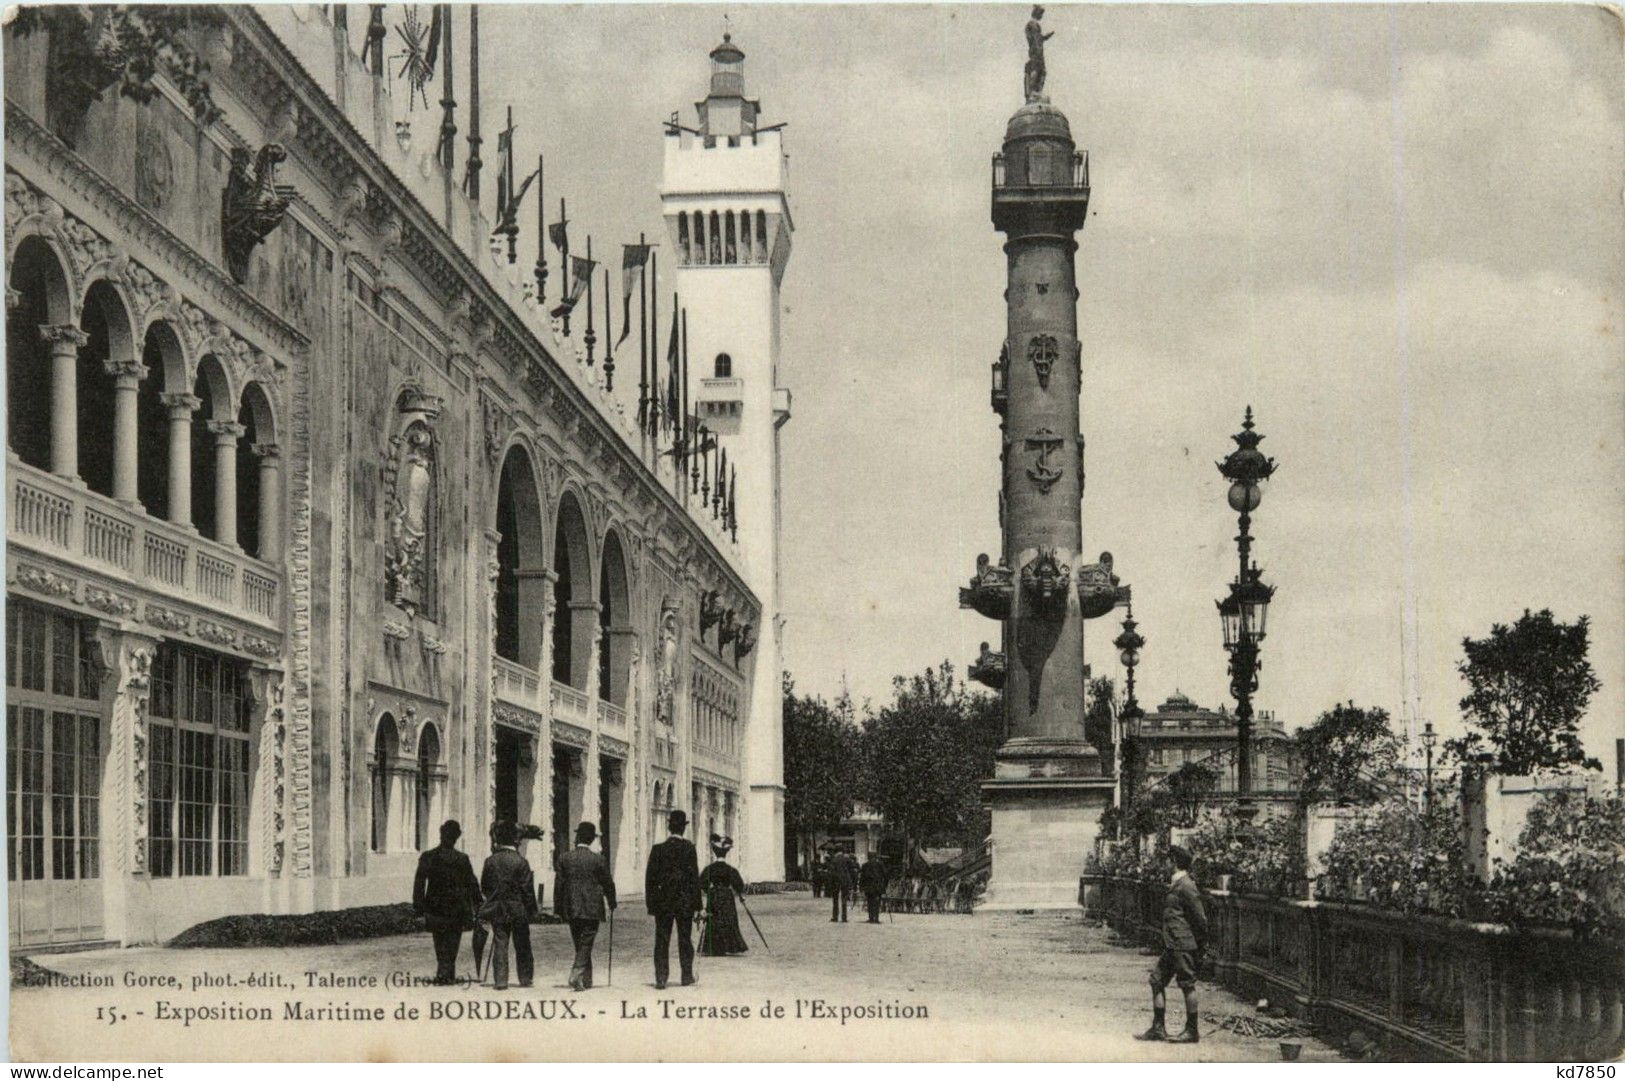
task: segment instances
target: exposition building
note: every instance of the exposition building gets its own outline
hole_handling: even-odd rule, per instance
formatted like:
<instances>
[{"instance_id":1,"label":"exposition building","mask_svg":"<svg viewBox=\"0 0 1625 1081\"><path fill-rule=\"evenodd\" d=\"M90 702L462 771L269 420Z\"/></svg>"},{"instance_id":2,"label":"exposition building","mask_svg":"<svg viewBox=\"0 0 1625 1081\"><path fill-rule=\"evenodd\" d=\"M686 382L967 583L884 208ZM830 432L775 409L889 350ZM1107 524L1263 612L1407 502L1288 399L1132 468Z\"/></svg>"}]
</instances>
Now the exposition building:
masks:
<instances>
[{"instance_id":1,"label":"exposition building","mask_svg":"<svg viewBox=\"0 0 1625 1081\"><path fill-rule=\"evenodd\" d=\"M778 284L790 246L778 132L758 138L733 53L715 58L710 115L749 125L722 139L671 132L669 154L735 154L768 178L756 183L716 268L690 242L688 214L718 204L667 180L662 212L719 307L731 280L749 286L727 323L706 326L704 387L739 473L738 541L635 419L622 390L585 362L580 318L565 338L490 248L493 224L438 157L434 138L398 139L388 82L362 61L342 7L204 8L182 39L209 65L208 108L160 62L147 97L85 87L116 9L74 9L4 37L8 406L7 559L8 911L13 947L161 941L198 922L231 913L310 911L408 900L417 857L444 818L458 818L477 862L496 817L546 828L525 850L542 881L577 820L597 820L617 878L633 893L669 808L688 811L691 836L730 833L748 878L783 878L777 574L777 436L789 403L776 384Z\"/></svg>"}]
</instances>

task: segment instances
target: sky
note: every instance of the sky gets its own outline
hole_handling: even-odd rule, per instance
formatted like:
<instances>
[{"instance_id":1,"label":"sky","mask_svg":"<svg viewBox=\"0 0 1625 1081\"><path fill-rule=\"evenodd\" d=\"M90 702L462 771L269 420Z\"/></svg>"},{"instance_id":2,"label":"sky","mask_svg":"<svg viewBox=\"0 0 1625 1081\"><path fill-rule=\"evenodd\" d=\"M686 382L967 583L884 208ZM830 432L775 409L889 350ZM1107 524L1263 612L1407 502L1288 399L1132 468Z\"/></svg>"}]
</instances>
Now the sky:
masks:
<instances>
[{"instance_id":1,"label":"sky","mask_svg":"<svg viewBox=\"0 0 1625 1081\"><path fill-rule=\"evenodd\" d=\"M1215 602L1233 573L1235 520L1216 469L1249 403L1280 467L1254 517L1255 555L1277 590L1256 704L1293 728L1343 700L1402 712L1408 699L1447 736L1459 731L1461 641L1533 608L1593 621L1592 660L1603 685L1582 731L1589 750L1612 765L1612 740L1625 734L1625 352L1621 343L1625 242L1621 23L1600 6L1050 6L1047 91L1091 156L1091 212L1077 252L1087 466L1084 551L1111 550L1148 642L1137 679L1145 706L1180 691L1211 707L1229 698ZM593 233L596 253L659 226L661 123L676 108L690 124L726 14L766 123L786 122L795 246L784 282L782 381L794 391L794 417L782 432L785 660L801 691L886 701L892 677L949 660L961 669L997 628L956 602L978 552L997 552L998 424L988 405L988 371L1004 335L1002 239L989 222L989 159L1020 100L1026 6L481 6L484 115L514 105L521 161L547 153L546 199L568 198L573 236ZM1097 674L1119 675L1113 617L1089 623L1086 649Z\"/></svg>"}]
</instances>

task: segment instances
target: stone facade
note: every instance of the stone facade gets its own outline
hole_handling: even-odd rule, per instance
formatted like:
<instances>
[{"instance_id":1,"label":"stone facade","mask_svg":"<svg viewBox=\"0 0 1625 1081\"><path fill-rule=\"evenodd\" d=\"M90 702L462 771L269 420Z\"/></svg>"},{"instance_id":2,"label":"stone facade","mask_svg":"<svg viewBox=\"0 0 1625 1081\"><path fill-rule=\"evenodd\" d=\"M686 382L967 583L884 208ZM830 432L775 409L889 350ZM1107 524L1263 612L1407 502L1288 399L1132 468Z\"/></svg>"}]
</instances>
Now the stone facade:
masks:
<instances>
[{"instance_id":1,"label":"stone facade","mask_svg":"<svg viewBox=\"0 0 1625 1081\"><path fill-rule=\"evenodd\" d=\"M85 108L67 99L53 78L53 30L5 34L9 425L8 722L27 759L9 794L14 943L151 942L229 912L294 912L407 900L416 856L446 816L463 822L466 849L479 858L496 815L543 826L548 836L526 844L540 881L550 881L550 853L579 819L598 820L627 893L669 807L729 834L742 805L756 656L737 644L760 634L763 609L724 530L674 497L679 481L645 443L578 344L542 319L489 250L490 224L422 146L396 139L391 98L320 7L214 9L191 43L211 63L218 118L204 124L161 76L145 104L109 91ZM733 641L700 626L702 595L725 609ZM264 239L245 245L234 199L253 209ZM68 781L45 764L73 761Z\"/></svg>"}]
</instances>

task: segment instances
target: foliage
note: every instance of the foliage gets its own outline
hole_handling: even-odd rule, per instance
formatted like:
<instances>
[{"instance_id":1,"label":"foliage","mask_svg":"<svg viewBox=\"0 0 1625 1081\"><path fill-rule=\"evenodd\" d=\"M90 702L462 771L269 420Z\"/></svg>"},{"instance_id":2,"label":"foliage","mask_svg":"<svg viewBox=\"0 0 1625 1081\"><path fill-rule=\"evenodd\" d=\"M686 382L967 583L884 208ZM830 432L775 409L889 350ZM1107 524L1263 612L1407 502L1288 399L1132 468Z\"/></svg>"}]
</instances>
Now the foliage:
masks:
<instances>
[{"instance_id":1,"label":"foliage","mask_svg":"<svg viewBox=\"0 0 1625 1081\"><path fill-rule=\"evenodd\" d=\"M1276 896L1297 896L1305 875L1305 858L1302 821L1295 815L1266 816L1256 823L1240 818L1232 806L1206 816L1183 844L1193 855L1193 873L1199 883L1207 888L1217 888L1221 874L1232 876L1231 889L1240 892L1256 892Z\"/></svg>"},{"instance_id":2,"label":"foliage","mask_svg":"<svg viewBox=\"0 0 1625 1081\"><path fill-rule=\"evenodd\" d=\"M209 66L185 40L193 31L219 25L223 16L200 6L143 5L102 5L86 9L75 5L30 5L17 8L13 25L19 37L45 29L50 35L52 88L62 97L66 112L76 117L116 85L121 96L146 104L157 92L152 79L161 72L183 94L199 122L208 126L222 115L211 98Z\"/></svg>"},{"instance_id":3,"label":"foliage","mask_svg":"<svg viewBox=\"0 0 1625 1081\"><path fill-rule=\"evenodd\" d=\"M1601 688L1588 659L1588 617L1583 615L1573 624L1558 623L1549 609L1532 614L1527 610L1514 625L1494 624L1488 638L1463 640L1465 659L1457 665L1470 690L1459 704L1471 729L1466 736L1445 742L1446 753L1463 762L1488 755L1495 774L1520 775L1575 765L1600 770L1600 762L1585 755L1577 730L1592 695Z\"/></svg>"},{"instance_id":4,"label":"foliage","mask_svg":"<svg viewBox=\"0 0 1625 1081\"><path fill-rule=\"evenodd\" d=\"M781 677L784 708L783 756L786 826L798 834L833 827L852 813L860 775L859 731L852 721L850 701L843 696L833 708L820 697L796 696L793 681L787 672Z\"/></svg>"},{"instance_id":5,"label":"foliage","mask_svg":"<svg viewBox=\"0 0 1625 1081\"><path fill-rule=\"evenodd\" d=\"M981 807L980 781L992 775L994 754L1003 738L1002 703L998 697L971 693L963 682L956 679L952 665L945 661L939 667L908 678L895 677L893 702L865 718L862 728L862 799L919 845L979 843L986 834L988 821Z\"/></svg>"},{"instance_id":6,"label":"foliage","mask_svg":"<svg viewBox=\"0 0 1625 1081\"><path fill-rule=\"evenodd\" d=\"M1087 703L1084 720L1084 737L1100 753L1103 769L1112 770L1114 723L1116 712L1115 689L1113 680L1108 677L1094 678L1089 682L1086 695Z\"/></svg>"},{"instance_id":7,"label":"foliage","mask_svg":"<svg viewBox=\"0 0 1625 1081\"><path fill-rule=\"evenodd\" d=\"M1401 764L1403 741L1390 727L1388 712L1380 708L1358 708L1352 701L1322 713L1313 724L1295 733L1296 754L1302 764L1300 788L1303 801L1371 802L1387 791L1387 780L1397 772Z\"/></svg>"},{"instance_id":8,"label":"foliage","mask_svg":"<svg viewBox=\"0 0 1625 1081\"><path fill-rule=\"evenodd\" d=\"M1573 790L1544 794L1531 809L1519 839L1518 855L1509 863L1498 865L1486 892L1492 917L1511 924L1547 924L1569 926L1583 933L1600 932L1616 939L1625 934L1625 861L1620 857L1625 838L1625 800L1598 798Z\"/></svg>"},{"instance_id":9,"label":"foliage","mask_svg":"<svg viewBox=\"0 0 1625 1081\"><path fill-rule=\"evenodd\" d=\"M1430 813L1402 799L1392 799L1368 809L1338 831L1326 853L1324 870L1316 883L1316 896L1325 899L1363 901L1402 912L1426 912L1450 916L1462 916L1467 888L1459 806L1451 801L1439 801Z\"/></svg>"}]
</instances>

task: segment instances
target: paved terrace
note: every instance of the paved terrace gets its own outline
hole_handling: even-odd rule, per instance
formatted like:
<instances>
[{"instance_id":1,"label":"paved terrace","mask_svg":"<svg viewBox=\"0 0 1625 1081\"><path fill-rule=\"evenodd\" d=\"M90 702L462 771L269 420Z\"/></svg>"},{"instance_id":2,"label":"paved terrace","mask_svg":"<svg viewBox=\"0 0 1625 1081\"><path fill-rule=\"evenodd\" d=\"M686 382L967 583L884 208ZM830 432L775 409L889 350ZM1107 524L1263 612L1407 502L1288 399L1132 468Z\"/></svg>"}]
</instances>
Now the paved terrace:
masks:
<instances>
[{"instance_id":1,"label":"paved terrace","mask_svg":"<svg viewBox=\"0 0 1625 1081\"><path fill-rule=\"evenodd\" d=\"M751 953L735 958L698 958L698 986L657 991L651 980L652 921L633 900L616 919L613 987L607 987L607 925L599 934L596 988L577 996L565 984L571 951L567 929L556 924L532 928L538 971L534 988L498 993L486 987L311 987L305 972L385 980L393 973L432 974L432 955L428 936L401 936L330 947L222 950L139 949L41 956L36 959L63 974L111 977L112 989L19 988L12 994L14 1057L142 1060L158 1046L164 1059L479 1058L841 1059L1277 1061L1277 1041L1243 1037L1207 1024L1199 1046L1141 1044L1130 1037L1148 1024L1147 957L1077 915L898 916L879 925L829 923L827 902L797 894L748 898L773 951L768 955L747 922ZM282 1022L287 1001L318 1007L334 1002L393 1013L404 1004L421 1010L418 1022ZM272 1009L276 1023L160 1022L154 1016L160 998L176 1008L247 1005ZM926 1019L793 1019L799 1002L805 1018L814 999L833 1015L842 1008L923 1007ZM1251 1012L1250 1007L1217 987L1202 985L1204 1015ZM466 1012L473 1009L519 1013L515 1019L428 1020L432 1003ZM680 1007L750 1008L749 1018L677 1017ZM174 978L180 988L124 989L127 973L137 979ZM1331 1048L1306 1038L1301 1056L1307 1061L1336 1060ZM237 986L193 988L194 977L230 974ZM97 1009L116 1001L123 1016L115 1025L96 1018ZM785 1007L785 1021L760 1019L766 1001ZM263 990L243 985L255 973L283 985ZM1183 1023L1176 988L1170 1026ZM466 938L460 973L473 971ZM565 1000L580 1018L561 1017Z\"/></svg>"}]
</instances>

